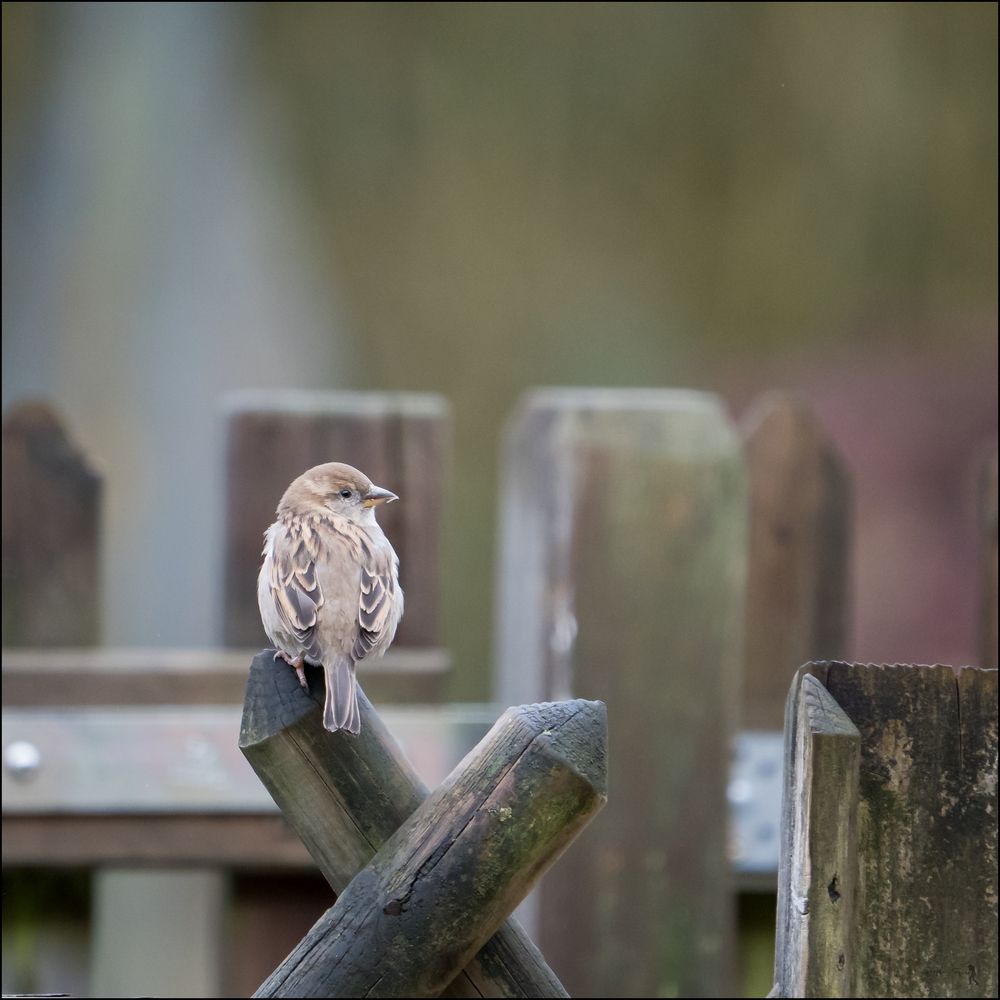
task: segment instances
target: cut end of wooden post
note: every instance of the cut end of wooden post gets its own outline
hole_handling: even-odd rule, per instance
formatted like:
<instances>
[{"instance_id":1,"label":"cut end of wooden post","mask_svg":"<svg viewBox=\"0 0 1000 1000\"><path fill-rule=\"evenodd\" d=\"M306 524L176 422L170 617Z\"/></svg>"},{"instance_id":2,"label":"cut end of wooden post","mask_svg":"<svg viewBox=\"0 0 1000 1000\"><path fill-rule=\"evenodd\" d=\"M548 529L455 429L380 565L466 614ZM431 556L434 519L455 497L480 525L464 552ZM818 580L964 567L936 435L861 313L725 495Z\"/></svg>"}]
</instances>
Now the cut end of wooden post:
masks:
<instances>
[{"instance_id":1,"label":"cut end of wooden post","mask_svg":"<svg viewBox=\"0 0 1000 1000\"><path fill-rule=\"evenodd\" d=\"M801 677L801 691L806 719L810 731L819 734L843 736L860 741L860 732L819 679L811 673L803 673Z\"/></svg>"},{"instance_id":2,"label":"cut end of wooden post","mask_svg":"<svg viewBox=\"0 0 1000 1000\"><path fill-rule=\"evenodd\" d=\"M546 740L548 753L565 762L588 783L601 798L607 799L607 709L603 702L580 699L524 705L509 709L507 714L518 718L539 734L537 738Z\"/></svg>"},{"instance_id":3,"label":"cut end of wooden post","mask_svg":"<svg viewBox=\"0 0 1000 1000\"><path fill-rule=\"evenodd\" d=\"M300 685L294 670L280 660L275 660L275 650L265 649L258 653L251 662L241 723L239 745L241 749L257 744L274 736L284 728L297 722L310 711L320 711L319 706Z\"/></svg>"}]
</instances>

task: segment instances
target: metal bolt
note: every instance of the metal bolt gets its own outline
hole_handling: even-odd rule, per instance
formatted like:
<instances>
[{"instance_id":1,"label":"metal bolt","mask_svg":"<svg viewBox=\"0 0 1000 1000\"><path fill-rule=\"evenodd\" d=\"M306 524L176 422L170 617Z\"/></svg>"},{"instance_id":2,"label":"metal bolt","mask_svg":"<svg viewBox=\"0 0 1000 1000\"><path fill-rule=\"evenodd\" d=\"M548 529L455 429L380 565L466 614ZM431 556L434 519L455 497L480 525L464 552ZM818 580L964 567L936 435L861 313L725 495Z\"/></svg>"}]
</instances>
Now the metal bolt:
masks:
<instances>
[{"instance_id":1,"label":"metal bolt","mask_svg":"<svg viewBox=\"0 0 1000 1000\"><path fill-rule=\"evenodd\" d=\"M13 778L20 780L29 780L34 777L41 763L41 753L33 743L25 740L17 740L4 747L3 756L4 767Z\"/></svg>"}]
</instances>

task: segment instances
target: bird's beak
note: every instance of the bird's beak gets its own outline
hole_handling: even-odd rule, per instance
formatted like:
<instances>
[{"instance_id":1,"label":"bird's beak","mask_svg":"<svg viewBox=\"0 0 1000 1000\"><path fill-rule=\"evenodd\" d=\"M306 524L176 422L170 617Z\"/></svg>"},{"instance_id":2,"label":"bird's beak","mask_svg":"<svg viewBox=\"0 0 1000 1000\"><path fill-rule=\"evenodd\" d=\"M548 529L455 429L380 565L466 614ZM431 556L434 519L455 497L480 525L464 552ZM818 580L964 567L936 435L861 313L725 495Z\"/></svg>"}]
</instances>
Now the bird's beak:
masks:
<instances>
[{"instance_id":1,"label":"bird's beak","mask_svg":"<svg viewBox=\"0 0 1000 1000\"><path fill-rule=\"evenodd\" d=\"M390 491L373 485L366 494L363 500L363 507L370 508L398 500L398 496Z\"/></svg>"}]
</instances>

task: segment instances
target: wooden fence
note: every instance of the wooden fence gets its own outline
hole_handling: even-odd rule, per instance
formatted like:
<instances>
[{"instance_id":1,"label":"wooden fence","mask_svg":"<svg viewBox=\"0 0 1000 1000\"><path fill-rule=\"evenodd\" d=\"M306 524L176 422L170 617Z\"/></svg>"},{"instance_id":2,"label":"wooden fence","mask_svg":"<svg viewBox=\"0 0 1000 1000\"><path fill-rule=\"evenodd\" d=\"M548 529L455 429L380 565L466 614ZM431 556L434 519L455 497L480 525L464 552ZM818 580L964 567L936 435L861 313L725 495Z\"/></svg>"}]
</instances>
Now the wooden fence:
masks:
<instances>
[{"instance_id":1,"label":"wooden fence","mask_svg":"<svg viewBox=\"0 0 1000 1000\"><path fill-rule=\"evenodd\" d=\"M557 697L599 697L622 726L611 726L610 803L574 851L541 885L535 920L539 944L573 996L725 995L732 989L732 897L726 852L729 743L737 721L745 562L745 487L739 440L717 401L701 394L648 390L546 390L527 396L511 424L504 458L498 629L498 701L506 703Z\"/></svg>"},{"instance_id":2,"label":"wooden fence","mask_svg":"<svg viewBox=\"0 0 1000 1000\"><path fill-rule=\"evenodd\" d=\"M968 667L852 664L812 663L798 670L789 693L785 732L785 777L774 997L995 997L997 993L997 670Z\"/></svg>"},{"instance_id":3,"label":"wooden fence","mask_svg":"<svg viewBox=\"0 0 1000 1000\"><path fill-rule=\"evenodd\" d=\"M303 469L282 463L327 461L327 446L376 475L392 462L415 499L404 514L388 508L394 543L410 557L404 573L409 621L385 659L361 668L362 683L370 694L391 703L431 703L419 726L396 713L396 729L425 773L441 778L484 730L484 712L453 710L441 702L450 663L437 634L441 492L446 488L449 420L446 403L434 396L269 394L265 399L238 395L225 402L229 422L224 631L238 651L85 649L99 640L99 478L48 407L31 403L13 408L4 418L3 491L4 652L3 657L4 743L40 755L34 767L4 766L3 862L7 869L85 867L93 872L89 968L90 988L105 995L143 994L158 982L187 995L226 995L251 991L332 898L321 878L309 877L309 856L243 763L235 743L250 653L265 641L256 607L255 584L263 531L287 482ZM134 912L152 898L202 920L134 919ZM275 931L272 903L294 871L296 894ZM429 747L421 736L429 727L440 735Z\"/></svg>"},{"instance_id":4,"label":"wooden fence","mask_svg":"<svg viewBox=\"0 0 1000 1000\"><path fill-rule=\"evenodd\" d=\"M780 731L783 700L801 662L846 656L851 506L848 476L806 404L776 393L753 406L738 436L713 398L694 393L568 391L533 393L519 408L508 437L498 570L497 689L500 704L584 697L607 702L610 720L610 804L521 910L556 974L577 995L717 994L734 983L733 896L729 872L750 806L767 813L759 797L730 807L736 823L726 840L730 742L750 729ZM186 976L190 993L244 994L255 988L297 938L332 900L325 882L307 879L309 855L242 764L235 744L249 652L80 650L96 641L99 481L44 408L13 410L4 421L4 776L3 855L5 868L83 865L94 869L94 989L154 992L158 975ZM284 486L302 467L337 455L377 475L380 460L407 470L407 487L420 501L399 506L389 532L406 557L409 627L382 665L361 673L365 691L386 701L440 702L449 665L437 627L441 485L448 463L448 414L440 400L406 397L287 397L229 400L230 519L226 529L226 636L240 647L262 643L253 591L262 531ZM485 731L488 712L438 704L414 713L382 712L425 774L436 783ZM981 665L996 665L997 522L995 449L980 479ZM89 747L95 768L112 766L137 798L115 802L113 782L98 783L89 804L74 801L67 781L73 745ZM136 808L140 778L156 761L106 749L112 733L132 746L183 748L154 785L171 791ZM423 791L410 774L409 808L387 814L382 832L337 884L292 815L288 816L337 892L417 806ZM170 924L183 964L163 945L164 923L127 918L155 896L202 918ZM790 953L785 870L776 990L796 991L781 970ZM55 592L58 623L39 629L26 611ZM880 982L844 952L843 989ZM42 753L43 767L5 754L12 734ZM869 716L834 689L829 692L862 736ZM103 973L128 954L143 956L130 978ZM860 814L866 809L864 743L857 748ZM989 940L968 960L980 989ZM31 575L50 549L49 576ZM968 843L984 835L969 819ZM53 518L51 533L31 530ZM844 899L845 873L833 890ZM872 913L863 899L852 912Z\"/></svg>"}]
</instances>

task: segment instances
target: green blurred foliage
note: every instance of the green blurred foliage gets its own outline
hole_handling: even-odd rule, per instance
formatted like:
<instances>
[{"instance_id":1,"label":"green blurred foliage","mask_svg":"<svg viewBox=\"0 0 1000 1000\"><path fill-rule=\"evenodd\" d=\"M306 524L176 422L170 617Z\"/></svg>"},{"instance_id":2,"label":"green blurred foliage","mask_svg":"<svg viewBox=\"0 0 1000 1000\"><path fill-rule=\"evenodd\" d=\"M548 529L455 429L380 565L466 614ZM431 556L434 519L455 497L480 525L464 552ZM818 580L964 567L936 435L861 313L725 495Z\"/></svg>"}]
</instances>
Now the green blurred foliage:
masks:
<instances>
[{"instance_id":1,"label":"green blurred foliage","mask_svg":"<svg viewBox=\"0 0 1000 1000\"><path fill-rule=\"evenodd\" d=\"M763 997L770 992L774 979L775 924L777 904L775 893L744 893L737 896L738 920L740 931L738 942L738 967L741 995L747 997Z\"/></svg>"},{"instance_id":2,"label":"green blurred foliage","mask_svg":"<svg viewBox=\"0 0 1000 1000\"><path fill-rule=\"evenodd\" d=\"M51 990L85 986L87 946L85 923L90 913L90 873L80 870L5 869L3 875L3 986L5 993L43 993Z\"/></svg>"}]
</instances>

